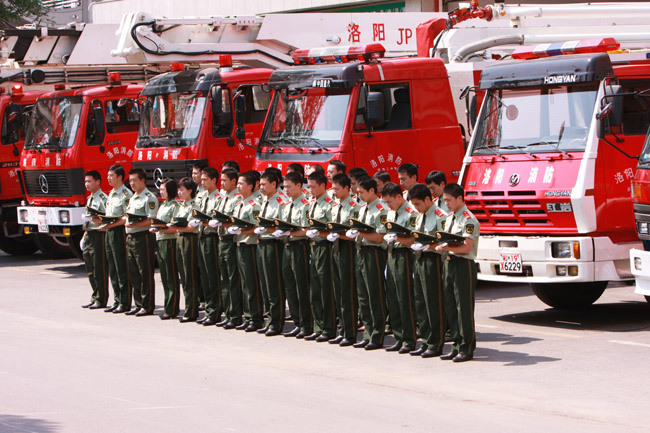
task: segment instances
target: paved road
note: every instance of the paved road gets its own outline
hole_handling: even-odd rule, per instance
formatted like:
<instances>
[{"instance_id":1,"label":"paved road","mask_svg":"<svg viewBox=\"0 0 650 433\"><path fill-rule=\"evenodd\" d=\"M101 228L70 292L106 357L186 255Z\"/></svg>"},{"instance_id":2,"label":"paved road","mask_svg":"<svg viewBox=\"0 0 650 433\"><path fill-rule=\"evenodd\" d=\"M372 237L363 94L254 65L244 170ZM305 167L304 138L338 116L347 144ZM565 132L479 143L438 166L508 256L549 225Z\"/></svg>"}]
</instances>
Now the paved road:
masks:
<instances>
[{"instance_id":1,"label":"paved road","mask_svg":"<svg viewBox=\"0 0 650 433\"><path fill-rule=\"evenodd\" d=\"M298 340L210 328L147 317L118 316L79 308L90 296L82 265L76 260L49 261L37 256L19 258L0 256L0 432L63 432L67 433L208 431L213 432L479 432L648 432L650 335L650 307L626 285L611 287L592 309L577 313L560 312L545 308L526 286L482 285L477 292L476 320L479 340L474 361L458 365L437 359L421 359L379 351L372 352ZM158 284L158 305L163 298Z\"/></svg>"}]
</instances>

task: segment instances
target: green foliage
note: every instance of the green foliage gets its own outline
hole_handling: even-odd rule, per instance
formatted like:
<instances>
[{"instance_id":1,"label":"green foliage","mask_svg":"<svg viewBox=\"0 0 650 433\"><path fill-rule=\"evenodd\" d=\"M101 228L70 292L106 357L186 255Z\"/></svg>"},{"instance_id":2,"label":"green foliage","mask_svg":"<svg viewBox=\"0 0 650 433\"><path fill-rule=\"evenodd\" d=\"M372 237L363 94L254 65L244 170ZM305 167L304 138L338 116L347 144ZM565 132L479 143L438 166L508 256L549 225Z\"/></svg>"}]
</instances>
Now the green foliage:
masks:
<instances>
[{"instance_id":1,"label":"green foliage","mask_svg":"<svg viewBox=\"0 0 650 433\"><path fill-rule=\"evenodd\" d=\"M12 22L24 19L31 21L44 16L48 13L49 8L42 4L41 0L0 0L0 20Z\"/></svg>"}]
</instances>

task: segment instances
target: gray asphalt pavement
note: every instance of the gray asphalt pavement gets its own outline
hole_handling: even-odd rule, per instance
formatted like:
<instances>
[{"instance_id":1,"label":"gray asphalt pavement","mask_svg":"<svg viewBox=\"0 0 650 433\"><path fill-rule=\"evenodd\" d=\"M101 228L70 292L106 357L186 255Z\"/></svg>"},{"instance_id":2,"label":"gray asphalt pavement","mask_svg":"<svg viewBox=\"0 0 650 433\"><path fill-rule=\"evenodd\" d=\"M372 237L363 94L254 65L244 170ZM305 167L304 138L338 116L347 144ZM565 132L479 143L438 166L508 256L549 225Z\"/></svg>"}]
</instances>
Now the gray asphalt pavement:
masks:
<instances>
[{"instance_id":1,"label":"gray asphalt pavement","mask_svg":"<svg viewBox=\"0 0 650 433\"><path fill-rule=\"evenodd\" d=\"M476 319L478 338L475 360L461 364L378 351L373 352L281 337L273 337L161 320L156 316L138 318L81 309L91 295L82 264L74 260L49 261L37 255L22 258L0 255L0 432L96 432L345 432L631 432L650 431L646 415L649 407L650 307L627 285L612 286L592 308L581 312L554 311L538 301L527 286L481 285L477 291ZM158 313L163 299L160 279L156 277Z\"/></svg>"}]
</instances>

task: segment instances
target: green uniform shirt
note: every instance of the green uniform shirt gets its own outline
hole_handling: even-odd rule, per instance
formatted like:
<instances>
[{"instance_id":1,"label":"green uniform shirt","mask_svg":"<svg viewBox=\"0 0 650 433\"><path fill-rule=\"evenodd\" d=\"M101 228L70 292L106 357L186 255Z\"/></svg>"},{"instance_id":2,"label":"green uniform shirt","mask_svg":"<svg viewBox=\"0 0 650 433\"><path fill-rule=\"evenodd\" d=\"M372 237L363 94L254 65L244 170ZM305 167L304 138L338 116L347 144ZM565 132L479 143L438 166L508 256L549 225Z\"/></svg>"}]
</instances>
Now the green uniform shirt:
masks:
<instances>
[{"instance_id":1,"label":"green uniform shirt","mask_svg":"<svg viewBox=\"0 0 650 433\"><path fill-rule=\"evenodd\" d=\"M251 197L253 199L259 203L261 205L262 205L265 199L265 197L261 192L259 189L256 191L254 191Z\"/></svg>"},{"instance_id":2,"label":"green uniform shirt","mask_svg":"<svg viewBox=\"0 0 650 433\"><path fill-rule=\"evenodd\" d=\"M108 196L100 189L87 197L87 206L91 208L101 212L105 212ZM97 230L101 224L93 221L88 222L84 223L83 230L90 231Z\"/></svg>"},{"instance_id":3,"label":"green uniform shirt","mask_svg":"<svg viewBox=\"0 0 650 433\"><path fill-rule=\"evenodd\" d=\"M175 215L179 207L179 203L174 199L170 199L161 203L156 214L156 218L169 223L174 215ZM172 233L166 233L156 232L156 239L159 240L172 239L176 238L176 234Z\"/></svg>"},{"instance_id":4,"label":"green uniform shirt","mask_svg":"<svg viewBox=\"0 0 650 433\"><path fill-rule=\"evenodd\" d=\"M450 211L446 205L443 199L441 197L439 198L435 198L434 200L434 204L444 212L448 215Z\"/></svg>"},{"instance_id":5,"label":"green uniform shirt","mask_svg":"<svg viewBox=\"0 0 650 433\"><path fill-rule=\"evenodd\" d=\"M138 194L134 194L130 199L127 206L126 212L136 215L143 215L152 218L156 216L158 207L159 205L156 196L145 188L143 191ZM149 230L149 227L134 227L126 228L126 233L136 233Z\"/></svg>"},{"instance_id":6,"label":"green uniform shirt","mask_svg":"<svg viewBox=\"0 0 650 433\"><path fill-rule=\"evenodd\" d=\"M470 238L474 240L474 241L471 251L467 254L456 254L452 252L448 253L450 254L472 260L476 258L480 231L480 224L476 217L465 206L454 214L450 214L447 218L445 224L445 231L454 234Z\"/></svg>"},{"instance_id":7,"label":"green uniform shirt","mask_svg":"<svg viewBox=\"0 0 650 433\"><path fill-rule=\"evenodd\" d=\"M116 190L112 189L108 196L105 212L108 217L124 216L126 212L127 207L129 200L133 194L124 184Z\"/></svg>"},{"instance_id":8,"label":"green uniform shirt","mask_svg":"<svg viewBox=\"0 0 650 433\"><path fill-rule=\"evenodd\" d=\"M437 231L441 231L444 229L443 224L448 214L434 204L423 213L417 216L414 230L432 235ZM441 254L441 252L436 252L434 248L430 248L423 252L428 253L432 252L437 254Z\"/></svg>"},{"instance_id":9,"label":"green uniform shirt","mask_svg":"<svg viewBox=\"0 0 650 433\"><path fill-rule=\"evenodd\" d=\"M377 233L386 233L385 223L387 222L388 206L378 198L372 202L362 206L360 213L360 221L375 228ZM377 246L386 249L386 242L382 241L378 243L370 241L360 236L361 242L361 246Z\"/></svg>"},{"instance_id":10,"label":"green uniform shirt","mask_svg":"<svg viewBox=\"0 0 650 433\"><path fill-rule=\"evenodd\" d=\"M387 216L387 220L398 224L411 230L414 230L416 227L416 220L419 214L413 207L411 207L409 202L405 201L398 210L394 211L390 210ZM407 247L399 242L395 241L393 243L393 248L405 248Z\"/></svg>"},{"instance_id":11,"label":"green uniform shirt","mask_svg":"<svg viewBox=\"0 0 650 433\"><path fill-rule=\"evenodd\" d=\"M251 195L245 199L241 200L235 209L233 215L240 219L257 225L258 223L256 218L260 213L261 207L258 201ZM248 235L235 235L235 241L239 243L250 244L258 244L258 235L254 234Z\"/></svg>"},{"instance_id":12,"label":"green uniform shirt","mask_svg":"<svg viewBox=\"0 0 650 433\"><path fill-rule=\"evenodd\" d=\"M222 198L218 203L216 209L220 212L230 216L232 216L235 208L239 203L242 199L240 195L235 188L229 194L224 191L221 192ZM228 236L229 234L226 228L219 226L218 229L219 236Z\"/></svg>"},{"instance_id":13,"label":"green uniform shirt","mask_svg":"<svg viewBox=\"0 0 650 433\"><path fill-rule=\"evenodd\" d=\"M215 189L212 193L204 193L200 200L195 199L199 210L204 213L211 215L212 210L217 209L222 196L219 190ZM207 226L199 225L200 232L207 235L217 233L217 229Z\"/></svg>"},{"instance_id":14,"label":"green uniform shirt","mask_svg":"<svg viewBox=\"0 0 650 433\"><path fill-rule=\"evenodd\" d=\"M309 227L308 214L310 201L302 194L294 200L292 200L285 206L282 218L281 219L287 222L303 227ZM304 236L291 236L291 240L308 239Z\"/></svg>"},{"instance_id":15,"label":"green uniform shirt","mask_svg":"<svg viewBox=\"0 0 650 433\"><path fill-rule=\"evenodd\" d=\"M186 202L180 202L174 217L179 218L184 218L188 220L188 221L192 219L192 214L193 210L198 208L196 204L195 199L192 199ZM193 233L198 233L199 228L198 226L193 228ZM180 236L181 232L177 234ZM190 233L188 232L182 232L183 233Z\"/></svg>"},{"instance_id":16,"label":"green uniform shirt","mask_svg":"<svg viewBox=\"0 0 650 433\"><path fill-rule=\"evenodd\" d=\"M323 195L312 202L309 206L308 217L319 220L326 223L332 221L332 217L333 207L339 206L326 192ZM311 239L314 241L321 241L326 239L319 235Z\"/></svg>"},{"instance_id":17,"label":"green uniform shirt","mask_svg":"<svg viewBox=\"0 0 650 433\"><path fill-rule=\"evenodd\" d=\"M194 199L195 203L200 204L203 200L204 197L208 194L204 187L199 183L197 187L197 191Z\"/></svg>"},{"instance_id":18,"label":"green uniform shirt","mask_svg":"<svg viewBox=\"0 0 650 433\"><path fill-rule=\"evenodd\" d=\"M361 206L355 201L351 195L342 200L337 200L337 206L334 207L332 211L332 222L347 224L349 219L352 218L358 219Z\"/></svg>"},{"instance_id":19,"label":"green uniform shirt","mask_svg":"<svg viewBox=\"0 0 650 433\"><path fill-rule=\"evenodd\" d=\"M288 202L285 198L285 196L279 192L275 192L277 193L270 197L266 197L261 207L260 216L269 219L281 218L283 211L286 206ZM262 239L277 239L270 233L266 232L259 236Z\"/></svg>"}]
</instances>

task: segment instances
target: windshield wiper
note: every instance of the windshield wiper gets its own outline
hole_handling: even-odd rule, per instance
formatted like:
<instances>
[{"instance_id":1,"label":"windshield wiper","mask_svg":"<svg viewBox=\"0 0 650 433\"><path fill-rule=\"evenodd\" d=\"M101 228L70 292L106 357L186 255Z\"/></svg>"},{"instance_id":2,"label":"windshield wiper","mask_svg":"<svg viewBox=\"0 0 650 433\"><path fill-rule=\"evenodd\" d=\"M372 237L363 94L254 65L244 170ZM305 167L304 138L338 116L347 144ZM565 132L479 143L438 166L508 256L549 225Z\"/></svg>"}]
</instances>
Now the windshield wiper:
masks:
<instances>
[{"instance_id":1,"label":"windshield wiper","mask_svg":"<svg viewBox=\"0 0 650 433\"><path fill-rule=\"evenodd\" d=\"M525 146L519 146L511 144L506 146L501 146L500 149L516 149L520 150L525 153L533 159L537 159L537 158L533 153L528 151Z\"/></svg>"},{"instance_id":2,"label":"windshield wiper","mask_svg":"<svg viewBox=\"0 0 650 433\"><path fill-rule=\"evenodd\" d=\"M285 141L290 144L297 148L298 150L303 151L304 149L296 140L291 138L285 137L280 137L276 139L279 141Z\"/></svg>"},{"instance_id":3,"label":"windshield wiper","mask_svg":"<svg viewBox=\"0 0 650 433\"><path fill-rule=\"evenodd\" d=\"M329 151L329 149L321 144L319 140L312 137L304 137L305 140L311 141L322 151L330 152ZM309 151L311 152L309 153L314 153L317 151L313 149Z\"/></svg>"},{"instance_id":4,"label":"windshield wiper","mask_svg":"<svg viewBox=\"0 0 650 433\"><path fill-rule=\"evenodd\" d=\"M549 145L557 151L562 153L563 154L568 156L568 153L560 148L559 145L559 141L551 140L549 141L543 140L539 142L531 143L527 144L526 147L530 146Z\"/></svg>"},{"instance_id":5,"label":"windshield wiper","mask_svg":"<svg viewBox=\"0 0 650 433\"><path fill-rule=\"evenodd\" d=\"M261 142L262 147L266 144L273 148L272 149L268 151L273 154L276 150L281 152L282 148L276 144L275 143L279 141L281 141L281 139L277 138L270 138Z\"/></svg>"}]
</instances>

